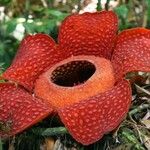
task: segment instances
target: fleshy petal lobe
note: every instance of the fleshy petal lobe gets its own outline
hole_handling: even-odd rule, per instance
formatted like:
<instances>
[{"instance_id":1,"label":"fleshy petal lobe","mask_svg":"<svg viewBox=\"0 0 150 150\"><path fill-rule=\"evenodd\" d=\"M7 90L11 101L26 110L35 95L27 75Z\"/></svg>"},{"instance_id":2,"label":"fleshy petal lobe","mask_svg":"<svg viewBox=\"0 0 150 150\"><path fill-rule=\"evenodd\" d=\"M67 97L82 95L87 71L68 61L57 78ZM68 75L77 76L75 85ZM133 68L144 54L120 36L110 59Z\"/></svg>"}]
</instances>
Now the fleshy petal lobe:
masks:
<instances>
[{"instance_id":1,"label":"fleshy petal lobe","mask_svg":"<svg viewBox=\"0 0 150 150\"><path fill-rule=\"evenodd\" d=\"M8 83L1 83L0 86L0 125L1 123L0 130L0 136L3 137L11 136L22 131L28 127L36 123L41 120L47 116L52 112L52 108L48 107L44 104L42 102L40 99L35 98L32 96L22 88L20 87L16 87L15 85Z\"/></svg>"},{"instance_id":2,"label":"fleshy petal lobe","mask_svg":"<svg viewBox=\"0 0 150 150\"><path fill-rule=\"evenodd\" d=\"M38 76L40 74L45 70L45 68L54 63L58 59L54 59L57 55L56 49L55 47L55 43L52 38L47 35L43 34L37 34L35 35L29 35L22 41L17 54L11 66L4 72L3 76L4 78L18 83L30 90L34 87L33 86L35 80Z\"/></svg>"},{"instance_id":3,"label":"fleshy petal lobe","mask_svg":"<svg viewBox=\"0 0 150 150\"><path fill-rule=\"evenodd\" d=\"M21 42L19 48L15 57L13 61L14 64L15 62L16 61L22 56L28 52L32 52L30 51L34 49L27 48L27 43L28 45L31 39L32 41L33 37L32 35L27 35ZM39 35L40 35L40 34L39 33Z\"/></svg>"},{"instance_id":4,"label":"fleshy petal lobe","mask_svg":"<svg viewBox=\"0 0 150 150\"><path fill-rule=\"evenodd\" d=\"M79 103L74 104L58 110L58 112L63 122L70 132L75 139L85 145L88 145L99 140L103 135L104 134L116 128L120 123L125 116L128 111L130 105L131 99L131 92L129 84L127 80L122 80L113 88L104 93L92 97Z\"/></svg>"},{"instance_id":5,"label":"fleshy petal lobe","mask_svg":"<svg viewBox=\"0 0 150 150\"><path fill-rule=\"evenodd\" d=\"M142 28L134 28L136 29L131 29L124 31L118 35L114 52L113 51L112 61L116 75L116 77L118 80L122 78L127 72L136 71L143 71L150 72L150 30Z\"/></svg>"},{"instance_id":6,"label":"fleshy petal lobe","mask_svg":"<svg viewBox=\"0 0 150 150\"><path fill-rule=\"evenodd\" d=\"M89 13L80 14L70 16L65 19L60 28L59 36L58 41L61 49L65 49L66 53L70 53L70 55L75 55L73 56L80 55L93 55L108 58L110 58L112 51L113 42L117 31L117 18L115 14L113 12L109 11L101 11L103 12Z\"/></svg>"}]
</instances>

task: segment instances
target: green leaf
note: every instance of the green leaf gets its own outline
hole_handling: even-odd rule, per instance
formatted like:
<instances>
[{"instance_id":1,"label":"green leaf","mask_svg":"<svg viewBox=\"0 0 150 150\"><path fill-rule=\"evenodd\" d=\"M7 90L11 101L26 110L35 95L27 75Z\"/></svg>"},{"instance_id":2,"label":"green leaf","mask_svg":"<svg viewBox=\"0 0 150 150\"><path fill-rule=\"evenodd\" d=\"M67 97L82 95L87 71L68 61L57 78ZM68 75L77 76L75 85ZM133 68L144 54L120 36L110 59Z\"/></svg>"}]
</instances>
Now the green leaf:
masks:
<instances>
[{"instance_id":1,"label":"green leaf","mask_svg":"<svg viewBox=\"0 0 150 150\"><path fill-rule=\"evenodd\" d=\"M50 15L56 19L62 20L63 19L67 16L68 16L68 13L64 13L60 11L51 9L45 9L44 13L48 15Z\"/></svg>"},{"instance_id":2,"label":"green leaf","mask_svg":"<svg viewBox=\"0 0 150 150\"><path fill-rule=\"evenodd\" d=\"M46 9L45 12L51 15L58 17L63 15L63 13L57 10Z\"/></svg>"},{"instance_id":3,"label":"green leaf","mask_svg":"<svg viewBox=\"0 0 150 150\"><path fill-rule=\"evenodd\" d=\"M139 137L135 135L134 131L131 130L131 129L124 127L122 130L121 134L121 138L125 143L125 144L129 143L127 144L132 145L132 148L136 150L145 150L141 144L138 139Z\"/></svg>"},{"instance_id":4,"label":"green leaf","mask_svg":"<svg viewBox=\"0 0 150 150\"><path fill-rule=\"evenodd\" d=\"M150 27L150 0L146 0L147 4L147 14L148 22L147 20L148 24L147 22L149 29Z\"/></svg>"},{"instance_id":5,"label":"green leaf","mask_svg":"<svg viewBox=\"0 0 150 150\"><path fill-rule=\"evenodd\" d=\"M97 5L97 11L101 11L102 10L101 1L102 0L98 0Z\"/></svg>"},{"instance_id":6,"label":"green leaf","mask_svg":"<svg viewBox=\"0 0 150 150\"><path fill-rule=\"evenodd\" d=\"M2 5L6 5L10 3L12 0L0 0L0 4Z\"/></svg>"},{"instance_id":7,"label":"green leaf","mask_svg":"<svg viewBox=\"0 0 150 150\"><path fill-rule=\"evenodd\" d=\"M3 150L2 146L2 142L0 137L0 150Z\"/></svg>"},{"instance_id":8,"label":"green leaf","mask_svg":"<svg viewBox=\"0 0 150 150\"><path fill-rule=\"evenodd\" d=\"M59 127L55 128L49 128L44 131L43 131L42 135L45 136L51 136L61 134L67 134L68 132L66 128L64 127Z\"/></svg>"},{"instance_id":9,"label":"green leaf","mask_svg":"<svg viewBox=\"0 0 150 150\"><path fill-rule=\"evenodd\" d=\"M45 9L41 6L37 5L32 5L31 7L33 11L40 12L41 12Z\"/></svg>"},{"instance_id":10,"label":"green leaf","mask_svg":"<svg viewBox=\"0 0 150 150\"><path fill-rule=\"evenodd\" d=\"M6 23L6 27L7 25L6 31L9 33L7 34L11 33L16 29L17 23L16 19L13 19L11 20L7 22Z\"/></svg>"},{"instance_id":11,"label":"green leaf","mask_svg":"<svg viewBox=\"0 0 150 150\"><path fill-rule=\"evenodd\" d=\"M129 11L126 5L120 5L120 6L115 8L114 10L117 14L118 16L125 19L126 17L127 19L128 11Z\"/></svg>"},{"instance_id":12,"label":"green leaf","mask_svg":"<svg viewBox=\"0 0 150 150\"><path fill-rule=\"evenodd\" d=\"M30 33L34 33L35 32L35 28L34 23L32 23L24 22L23 24L27 33L29 34Z\"/></svg>"}]
</instances>

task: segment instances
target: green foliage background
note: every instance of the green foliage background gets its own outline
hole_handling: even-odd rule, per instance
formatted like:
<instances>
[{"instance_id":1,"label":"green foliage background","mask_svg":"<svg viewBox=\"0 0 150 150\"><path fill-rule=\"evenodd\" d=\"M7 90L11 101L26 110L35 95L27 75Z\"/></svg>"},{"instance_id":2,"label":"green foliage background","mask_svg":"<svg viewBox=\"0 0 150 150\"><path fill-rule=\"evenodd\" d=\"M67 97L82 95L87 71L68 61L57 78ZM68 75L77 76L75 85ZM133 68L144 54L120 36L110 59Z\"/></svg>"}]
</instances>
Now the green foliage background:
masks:
<instances>
[{"instance_id":1,"label":"green foliage background","mask_svg":"<svg viewBox=\"0 0 150 150\"><path fill-rule=\"evenodd\" d=\"M63 19L70 14L79 12L87 6L93 0L0 0L0 74L10 65L13 58L16 52L18 47L21 40L26 34L45 33L51 35L57 42L58 29ZM150 0L106 0L106 3L102 5L102 0L97 0L97 10L112 10L116 12L119 18L119 32L125 29L136 27L143 27L150 28ZM37 132L35 137L35 131L31 130L29 133L24 135L24 134L19 137L16 141L24 146L19 147L20 145L15 149L30 149L36 150L39 143L44 140L40 136L41 133ZM123 147L120 147L120 150L122 149L125 150L126 148L126 143L131 143L133 149L142 150L146 149L141 145L139 141L133 133L133 131L125 126L125 128L122 132ZM83 147L80 145L77 147L82 150L87 149L103 150L103 148L107 146L107 143L102 141L101 143L97 143L88 147ZM109 4L113 1L118 2L117 6L113 7ZM109 136L107 138L110 143L115 144ZM2 150L2 144L0 139L0 150ZM29 136L30 138L28 140L28 134L30 135L31 132L34 136ZM26 147L26 145L30 140L29 148ZM17 31L19 26L23 30ZM129 150L130 145L128 145L127 150ZM33 146L34 141L36 143L34 147ZM23 138L23 141L19 140ZM36 141L32 140L36 138ZM106 139L104 136L104 140ZM73 145L71 141L71 145Z\"/></svg>"}]
</instances>

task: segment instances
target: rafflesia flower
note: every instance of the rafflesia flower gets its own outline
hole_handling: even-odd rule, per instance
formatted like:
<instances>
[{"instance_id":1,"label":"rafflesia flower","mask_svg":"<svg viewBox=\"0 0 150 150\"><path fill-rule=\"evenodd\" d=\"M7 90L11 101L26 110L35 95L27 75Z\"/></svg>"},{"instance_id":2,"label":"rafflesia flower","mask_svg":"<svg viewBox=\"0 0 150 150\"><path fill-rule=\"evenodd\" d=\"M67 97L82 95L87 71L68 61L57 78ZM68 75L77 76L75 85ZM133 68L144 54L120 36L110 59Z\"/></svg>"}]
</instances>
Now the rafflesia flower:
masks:
<instances>
[{"instance_id":1,"label":"rafflesia flower","mask_svg":"<svg viewBox=\"0 0 150 150\"><path fill-rule=\"evenodd\" d=\"M9 130L5 131L1 129L0 134L3 137L12 136L22 131L28 127L38 122L50 114L54 111L57 112L61 120L74 138L81 143L87 145L99 140L103 135L116 128L127 114L131 101L131 91L129 83L125 78L125 73L133 71L150 71L150 30L141 28L130 29L122 32L118 35L116 35L117 29L117 17L112 11L104 11L103 12L89 13L71 15L64 20L59 30L58 43L57 45L52 38L44 34L29 35L22 41L17 54L10 67L4 72L2 76L7 82L0 84L0 120L2 124L9 125Z\"/></svg>"}]
</instances>

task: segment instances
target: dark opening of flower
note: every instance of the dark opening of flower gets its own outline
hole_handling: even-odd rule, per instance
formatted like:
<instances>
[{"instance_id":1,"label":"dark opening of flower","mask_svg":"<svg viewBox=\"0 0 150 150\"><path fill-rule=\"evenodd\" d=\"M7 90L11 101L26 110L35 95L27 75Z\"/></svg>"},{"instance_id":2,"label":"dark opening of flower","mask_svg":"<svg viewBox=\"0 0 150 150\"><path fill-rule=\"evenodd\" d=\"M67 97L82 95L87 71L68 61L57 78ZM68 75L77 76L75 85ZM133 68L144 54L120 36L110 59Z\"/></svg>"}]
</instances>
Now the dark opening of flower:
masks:
<instances>
[{"instance_id":1,"label":"dark opening of flower","mask_svg":"<svg viewBox=\"0 0 150 150\"><path fill-rule=\"evenodd\" d=\"M132 71L150 71L150 30L142 28L137 28L126 30L116 35L118 25L117 16L111 11L102 11L102 12L78 14L72 15L66 18L63 22L59 30L58 43L56 44L52 38L44 34L28 35L21 43L17 54L11 66L3 73L2 77L8 81L0 84L0 122L8 122L10 119L12 123L8 132L0 131L0 135L3 137L14 135L24 130L28 127L36 123L50 114L54 111L58 113L62 121L73 137L78 141L86 145L93 143L100 139L103 135L116 128L127 114L131 101L131 91L129 82L125 78L125 74ZM19 85L17 86L11 82L10 84L9 80ZM33 92L35 96L31 95Z\"/></svg>"},{"instance_id":2,"label":"dark opening of flower","mask_svg":"<svg viewBox=\"0 0 150 150\"><path fill-rule=\"evenodd\" d=\"M72 61L57 67L52 73L51 78L52 82L58 85L67 87L71 87L76 86L82 84L88 80L95 72L96 68L95 68L94 64L91 64L93 63L86 61L88 60L79 60L75 61Z\"/></svg>"}]
</instances>

